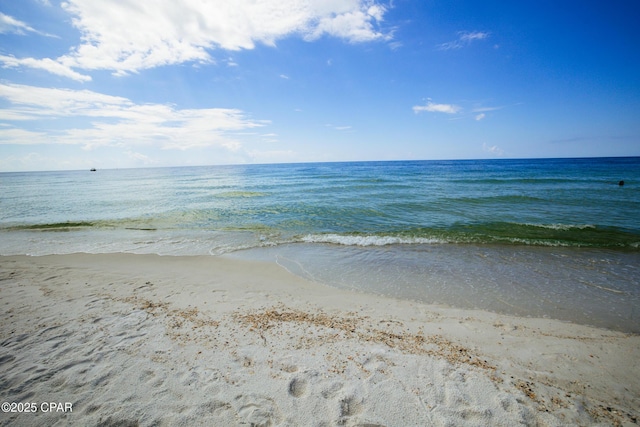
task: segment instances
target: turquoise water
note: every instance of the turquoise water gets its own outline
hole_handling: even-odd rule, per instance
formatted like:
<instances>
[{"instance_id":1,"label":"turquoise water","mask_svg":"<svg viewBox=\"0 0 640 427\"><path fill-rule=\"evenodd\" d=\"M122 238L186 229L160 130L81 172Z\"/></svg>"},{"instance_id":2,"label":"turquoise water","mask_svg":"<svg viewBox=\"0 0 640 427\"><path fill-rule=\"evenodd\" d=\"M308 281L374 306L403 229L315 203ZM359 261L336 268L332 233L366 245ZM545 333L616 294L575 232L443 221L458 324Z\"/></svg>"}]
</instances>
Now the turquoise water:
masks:
<instances>
[{"instance_id":1,"label":"turquoise water","mask_svg":"<svg viewBox=\"0 0 640 427\"><path fill-rule=\"evenodd\" d=\"M107 252L157 253L167 255L216 255L250 257L276 261L293 272L330 285L467 308L478 308L520 315L545 316L640 333L640 321L635 312L640 296L640 158L382 162L225 166L0 174L0 254L102 253Z\"/></svg>"}]
</instances>

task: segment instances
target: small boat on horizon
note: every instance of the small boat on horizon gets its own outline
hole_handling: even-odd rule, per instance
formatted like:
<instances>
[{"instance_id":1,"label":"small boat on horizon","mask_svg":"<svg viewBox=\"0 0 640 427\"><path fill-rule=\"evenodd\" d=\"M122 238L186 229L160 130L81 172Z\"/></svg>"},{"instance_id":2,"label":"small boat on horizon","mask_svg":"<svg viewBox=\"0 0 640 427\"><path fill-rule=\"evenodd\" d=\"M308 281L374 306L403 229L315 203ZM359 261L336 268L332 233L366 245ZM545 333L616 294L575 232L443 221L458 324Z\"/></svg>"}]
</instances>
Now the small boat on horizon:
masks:
<instances>
[{"instance_id":1,"label":"small boat on horizon","mask_svg":"<svg viewBox=\"0 0 640 427\"><path fill-rule=\"evenodd\" d=\"M96 170L96 168L91 168L90 170L91 172L95 172Z\"/></svg>"}]
</instances>

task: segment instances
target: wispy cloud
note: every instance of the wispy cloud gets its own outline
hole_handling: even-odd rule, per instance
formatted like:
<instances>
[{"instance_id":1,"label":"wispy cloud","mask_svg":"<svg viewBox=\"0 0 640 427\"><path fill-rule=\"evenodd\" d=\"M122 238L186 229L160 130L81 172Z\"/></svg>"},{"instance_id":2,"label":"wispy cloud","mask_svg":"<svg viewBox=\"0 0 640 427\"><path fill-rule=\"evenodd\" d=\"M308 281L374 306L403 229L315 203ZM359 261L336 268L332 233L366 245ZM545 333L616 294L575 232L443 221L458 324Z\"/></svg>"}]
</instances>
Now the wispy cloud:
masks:
<instances>
[{"instance_id":1,"label":"wispy cloud","mask_svg":"<svg viewBox=\"0 0 640 427\"><path fill-rule=\"evenodd\" d=\"M13 125L0 127L0 144L77 144L89 149L99 146L111 146L130 147L138 145L155 145L164 149L184 149L207 146L220 146L232 151L237 150L242 146L235 136L239 132L264 126L269 122L250 119L241 110L216 108L202 109L178 109L171 105L159 104L137 104L128 99L85 90L80 91L9 84L0 84L0 98L9 102L10 106L0 110L0 120ZM30 123L42 120L57 122L49 131L35 131L30 129Z\"/></svg>"},{"instance_id":2,"label":"wispy cloud","mask_svg":"<svg viewBox=\"0 0 640 427\"><path fill-rule=\"evenodd\" d=\"M0 34L10 33L21 34L25 34L25 32L35 32L37 31L25 23L1 12L0 13Z\"/></svg>"},{"instance_id":3,"label":"wispy cloud","mask_svg":"<svg viewBox=\"0 0 640 427\"><path fill-rule=\"evenodd\" d=\"M486 113L503 109L505 107L503 106L500 106L496 107L479 107L471 109L472 113L479 113L474 116L476 121L480 121L486 118L487 117Z\"/></svg>"},{"instance_id":4,"label":"wispy cloud","mask_svg":"<svg viewBox=\"0 0 640 427\"><path fill-rule=\"evenodd\" d=\"M499 110L504 108L504 106L499 106L497 107L478 107L473 109L472 112L482 113L487 112Z\"/></svg>"},{"instance_id":5,"label":"wispy cloud","mask_svg":"<svg viewBox=\"0 0 640 427\"><path fill-rule=\"evenodd\" d=\"M0 55L0 63L2 64L2 68L15 68L23 66L31 68L44 70L52 74L57 75L81 82L91 81L93 79L90 76L76 72L68 66L49 58L38 59L32 58L26 58L18 59L11 55Z\"/></svg>"},{"instance_id":6,"label":"wispy cloud","mask_svg":"<svg viewBox=\"0 0 640 427\"><path fill-rule=\"evenodd\" d=\"M326 127L336 130L341 131L351 130L352 128L352 126L348 125L340 125L326 124Z\"/></svg>"},{"instance_id":7,"label":"wispy cloud","mask_svg":"<svg viewBox=\"0 0 640 427\"><path fill-rule=\"evenodd\" d=\"M461 111L461 107L457 105L451 104L438 104L428 101L426 105L413 106L413 111L417 114L423 112L431 112L451 114L456 114Z\"/></svg>"},{"instance_id":8,"label":"wispy cloud","mask_svg":"<svg viewBox=\"0 0 640 427\"><path fill-rule=\"evenodd\" d=\"M460 41L469 43L475 40L481 40L487 38L490 34L486 32L480 32L476 31L474 32L461 32L459 37Z\"/></svg>"},{"instance_id":9,"label":"wispy cloud","mask_svg":"<svg viewBox=\"0 0 640 427\"><path fill-rule=\"evenodd\" d=\"M465 31L458 33L458 38L455 40L437 45L436 47L440 50L445 50L460 49L471 44L473 42L479 40L483 40L489 37L490 34L487 32L473 31L471 32Z\"/></svg>"},{"instance_id":10,"label":"wispy cloud","mask_svg":"<svg viewBox=\"0 0 640 427\"><path fill-rule=\"evenodd\" d=\"M137 0L69 0L61 5L72 17L71 23L80 31L82 43L70 49L69 53L60 57L43 59L29 58L18 59L6 56L0 59L7 66L35 67L82 81L81 74L62 70L110 70L118 76L160 66L187 62L213 63L210 51L220 49L231 51L254 48L257 43L273 46L279 39L293 35L312 41L324 36L338 37L352 43L391 39L391 35L378 29L388 8L374 0L350 0L342 1L310 0L302 2L298 0L222 0L214 2L177 2L171 1L141 2ZM7 31L35 31L28 25L2 14L0 28Z\"/></svg>"},{"instance_id":11,"label":"wispy cloud","mask_svg":"<svg viewBox=\"0 0 640 427\"><path fill-rule=\"evenodd\" d=\"M125 150L125 154L128 158L133 160L137 163L140 164L149 165L153 165L157 163L158 162L154 160L148 156L141 153L130 150Z\"/></svg>"},{"instance_id":12,"label":"wispy cloud","mask_svg":"<svg viewBox=\"0 0 640 427\"><path fill-rule=\"evenodd\" d=\"M490 146L488 144L484 143L483 144L483 151L484 151L488 152L497 156L503 156L505 151L496 145Z\"/></svg>"},{"instance_id":13,"label":"wispy cloud","mask_svg":"<svg viewBox=\"0 0 640 427\"><path fill-rule=\"evenodd\" d=\"M476 121L481 121L490 116L487 113L505 108L505 106L477 106L473 108L469 106L464 107L456 104L445 104L435 103L428 97L425 105L417 105L412 107L413 111L417 114L426 112L431 113L440 113L454 115L455 120L468 118L472 117Z\"/></svg>"},{"instance_id":14,"label":"wispy cloud","mask_svg":"<svg viewBox=\"0 0 640 427\"><path fill-rule=\"evenodd\" d=\"M56 36L39 31L33 28L27 24L13 17L0 12L0 34L11 33L21 35L25 35L28 33L32 33L48 37L58 37Z\"/></svg>"}]
</instances>

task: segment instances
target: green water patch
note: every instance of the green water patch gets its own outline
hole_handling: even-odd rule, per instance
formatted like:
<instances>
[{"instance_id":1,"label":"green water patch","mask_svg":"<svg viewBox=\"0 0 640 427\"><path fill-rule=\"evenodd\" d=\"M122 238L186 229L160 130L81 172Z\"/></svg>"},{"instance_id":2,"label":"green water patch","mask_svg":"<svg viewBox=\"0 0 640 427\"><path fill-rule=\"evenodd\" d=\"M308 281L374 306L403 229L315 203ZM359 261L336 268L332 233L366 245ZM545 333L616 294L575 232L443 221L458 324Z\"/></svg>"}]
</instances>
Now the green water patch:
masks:
<instances>
[{"instance_id":1,"label":"green water patch","mask_svg":"<svg viewBox=\"0 0 640 427\"><path fill-rule=\"evenodd\" d=\"M25 230L58 231L67 231L75 229L84 228L89 228L95 226L95 222L82 221L77 222L63 222L51 223L35 224L14 226L9 228L11 230Z\"/></svg>"},{"instance_id":2,"label":"green water patch","mask_svg":"<svg viewBox=\"0 0 640 427\"><path fill-rule=\"evenodd\" d=\"M474 243L507 243L540 246L596 247L603 248L624 248L637 249L640 242L640 234L613 227L608 227L585 224L527 224L504 222L461 225L456 225L448 231L461 240L469 240Z\"/></svg>"},{"instance_id":3,"label":"green water patch","mask_svg":"<svg viewBox=\"0 0 640 427\"><path fill-rule=\"evenodd\" d=\"M8 231L44 231L51 232L62 231L66 232L87 229L123 229L130 230L153 231L158 229L147 220L133 219L121 219L123 220L101 221L71 221L51 223L31 224L16 225L3 228Z\"/></svg>"}]
</instances>

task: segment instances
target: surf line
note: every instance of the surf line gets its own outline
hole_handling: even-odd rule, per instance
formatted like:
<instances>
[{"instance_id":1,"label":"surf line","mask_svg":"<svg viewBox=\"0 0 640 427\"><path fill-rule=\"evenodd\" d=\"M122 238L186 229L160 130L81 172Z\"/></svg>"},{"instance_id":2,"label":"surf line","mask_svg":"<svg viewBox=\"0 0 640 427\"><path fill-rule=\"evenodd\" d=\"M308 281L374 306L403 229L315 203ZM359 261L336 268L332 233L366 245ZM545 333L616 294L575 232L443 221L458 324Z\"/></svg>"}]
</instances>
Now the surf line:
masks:
<instances>
[{"instance_id":1,"label":"surf line","mask_svg":"<svg viewBox=\"0 0 640 427\"><path fill-rule=\"evenodd\" d=\"M618 290L601 286L594 284L588 282L580 281L580 283L586 286L588 286L601 289L602 290L617 294L625 294L625 292L623 291Z\"/></svg>"}]
</instances>

